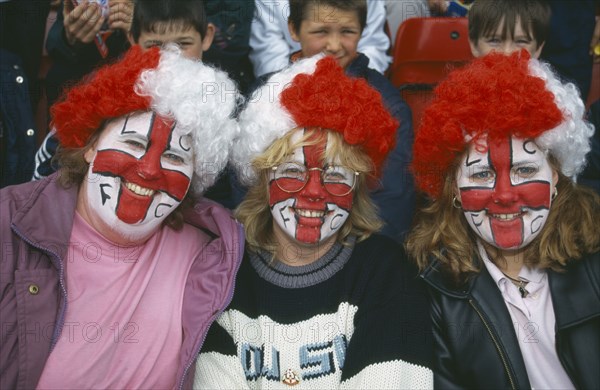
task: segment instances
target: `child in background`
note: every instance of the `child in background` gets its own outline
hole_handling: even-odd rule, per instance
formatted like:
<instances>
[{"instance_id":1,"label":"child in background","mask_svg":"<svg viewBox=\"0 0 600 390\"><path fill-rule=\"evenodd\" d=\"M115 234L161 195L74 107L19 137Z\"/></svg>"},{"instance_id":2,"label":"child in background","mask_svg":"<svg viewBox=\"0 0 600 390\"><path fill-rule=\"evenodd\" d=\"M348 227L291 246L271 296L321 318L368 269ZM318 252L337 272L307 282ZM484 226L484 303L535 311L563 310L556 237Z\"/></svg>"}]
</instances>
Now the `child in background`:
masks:
<instances>
[{"instance_id":1,"label":"child in background","mask_svg":"<svg viewBox=\"0 0 600 390\"><path fill-rule=\"evenodd\" d=\"M194 59L202 59L202 52L211 45L214 35L214 26L207 21L202 0L179 1L171 0L164 1L144 0L138 0L135 4L131 26L128 36L128 40L132 45L139 44L144 51L155 46L162 46L169 43L174 43L178 45L185 56ZM59 144L52 130L46 138L36 154L33 180L39 180L55 172L58 168L52 165L51 161Z\"/></svg>"},{"instance_id":2,"label":"child in background","mask_svg":"<svg viewBox=\"0 0 600 390\"><path fill-rule=\"evenodd\" d=\"M526 49L533 58L539 58L548 34L551 12L549 5L544 0L523 0L519 1L507 0L478 0L473 3L468 14L469 30L469 39L472 52L475 57L481 57L492 51L502 52L508 54L521 49Z\"/></svg>"},{"instance_id":3,"label":"child in background","mask_svg":"<svg viewBox=\"0 0 600 390\"><path fill-rule=\"evenodd\" d=\"M208 23L203 0L177 1L167 1L137 0L131 29L128 35L129 40L132 45L139 44L143 50L158 46L163 46L169 43L174 43L180 47L182 53L186 56L193 59L202 59L203 54L210 46L214 38L215 28L213 24Z\"/></svg>"},{"instance_id":4,"label":"child in background","mask_svg":"<svg viewBox=\"0 0 600 390\"><path fill-rule=\"evenodd\" d=\"M362 33L366 26L367 14L367 5L365 0L331 0L315 1L290 0L290 14L287 24L292 38L301 44L301 50L292 56L292 60L304 57L309 57L322 53L334 57L343 68L348 76L365 79L370 85L380 93L387 109L401 123L397 130L396 146L386 160L379 188L372 192L371 196L379 210L379 215L385 223L381 233L401 243L411 224L414 210L415 196L413 178L408 168L412 158L412 146L413 140L412 115L409 107L402 99L398 91L383 75L369 67L369 59L363 54L356 51Z\"/></svg>"},{"instance_id":5,"label":"child in background","mask_svg":"<svg viewBox=\"0 0 600 390\"><path fill-rule=\"evenodd\" d=\"M251 50L249 56L254 68L254 72L257 78L278 71L287 66L290 54L298 50L300 46L290 36L287 24L290 13L290 2L286 0L275 1L269 0L255 0L256 10L252 23L250 41ZM370 59L370 67L384 74L392 59L386 53L390 45L389 39L385 31L385 3L380 0L367 0L367 25L361 36L359 47L362 53ZM329 2L322 2L325 7Z\"/></svg>"}]
</instances>

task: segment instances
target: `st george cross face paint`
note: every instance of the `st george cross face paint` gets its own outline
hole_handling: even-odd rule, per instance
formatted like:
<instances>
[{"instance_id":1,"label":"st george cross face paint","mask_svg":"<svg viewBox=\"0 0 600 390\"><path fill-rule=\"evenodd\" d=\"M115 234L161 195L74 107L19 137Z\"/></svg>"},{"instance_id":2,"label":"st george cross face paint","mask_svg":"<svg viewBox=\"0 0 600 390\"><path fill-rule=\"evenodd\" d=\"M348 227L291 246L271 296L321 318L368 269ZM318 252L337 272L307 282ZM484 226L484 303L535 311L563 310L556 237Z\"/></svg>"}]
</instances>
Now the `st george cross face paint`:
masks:
<instances>
[{"instance_id":1,"label":"st george cross face paint","mask_svg":"<svg viewBox=\"0 0 600 390\"><path fill-rule=\"evenodd\" d=\"M150 236L170 213L182 202L189 188L194 168L191 136L178 131L176 124L171 119L163 118L152 112L146 112L129 115L110 122L102 133L95 148L85 185L85 200L89 205L88 209L92 214L92 225L96 222L118 234L133 241Z\"/></svg>"},{"instance_id":2,"label":"st george cross face paint","mask_svg":"<svg viewBox=\"0 0 600 390\"><path fill-rule=\"evenodd\" d=\"M317 244L337 235L349 215L353 200L353 191L343 196L335 196L330 194L322 184L319 170L311 170L308 181L300 191L288 193L280 189L273 178L269 184L269 203L274 220L281 230L295 241L305 244ZM308 169L315 168L322 168L327 161L322 161L323 152L327 147L327 143L300 147L296 149L287 161L305 165ZM291 142L298 142L303 135L303 131L299 130L291 138Z\"/></svg>"},{"instance_id":3,"label":"st george cross face paint","mask_svg":"<svg viewBox=\"0 0 600 390\"><path fill-rule=\"evenodd\" d=\"M520 249L526 246L539 234L547 220L555 183L555 174L545 155L532 140L525 140L510 137L497 142L471 144L468 151L461 161L457 177L457 183L464 214L470 226L479 237L488 243L500 249Z\"/></svg>"}]
</instances>

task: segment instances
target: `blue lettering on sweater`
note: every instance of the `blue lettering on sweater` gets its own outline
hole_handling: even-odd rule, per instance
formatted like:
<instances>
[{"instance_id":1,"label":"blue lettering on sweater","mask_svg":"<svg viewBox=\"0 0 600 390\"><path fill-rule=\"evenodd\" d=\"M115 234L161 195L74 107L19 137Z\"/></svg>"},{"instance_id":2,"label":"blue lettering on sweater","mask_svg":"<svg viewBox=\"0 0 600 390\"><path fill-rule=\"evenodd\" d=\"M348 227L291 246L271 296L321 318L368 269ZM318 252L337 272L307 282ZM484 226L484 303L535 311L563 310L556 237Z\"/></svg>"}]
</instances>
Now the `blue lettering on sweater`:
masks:
<instances>
[{"instance_id":1,"label":"blue lettering on sweater","mask_svg":"<svg viewBox=\"0 0 600 390\"><path fill-rule=\"evenodd\" d=\"M260 377L264 377L270 380L279 380L280 376L279 361L279 352L273 347L271 347L271 359L265 359L264 346L256 347L244 342L241 348L241 361L245 374L247 380L254 380Z\"/></svg>"},{"instance_id":2,"label":"blue lettering on sweater","mask_svg":"<svg viewBox=\"0 0 600 390\"><path fill-rule=\"evenodd\" d=\"M305 380L330 375L343 368L346 354L347 342L345 335L336 335L333 340L324 342L306 344L298 347L299 362L301 371L300 376ZM271 353L268 357L264 352L265 346L257 347L247 343L241 344L241 352L240 354L242 366L247 380L256 380L261 377L271 380L281 381L280 360L280 353L275 347L271 346Z\"/></svg>"}]
</instances>

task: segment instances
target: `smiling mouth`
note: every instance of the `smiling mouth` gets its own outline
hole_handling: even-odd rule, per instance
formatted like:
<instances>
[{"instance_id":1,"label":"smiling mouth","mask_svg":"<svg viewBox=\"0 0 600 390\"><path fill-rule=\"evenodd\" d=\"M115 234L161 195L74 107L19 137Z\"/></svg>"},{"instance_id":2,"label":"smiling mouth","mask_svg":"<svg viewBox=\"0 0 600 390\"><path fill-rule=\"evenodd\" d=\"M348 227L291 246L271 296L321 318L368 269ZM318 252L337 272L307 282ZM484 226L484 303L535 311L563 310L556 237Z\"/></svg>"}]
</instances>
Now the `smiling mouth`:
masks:
<instances>
[{"instance_id":1,"label":"smiling mouth","mask_svg":"<svg viewBox=\"0 0 600 390\"><path fill-rule=\"evenodd\" d=\"M511 221L520 217L525 213L523 212L518 212L520 213L504 214L490 214L491 218L497 219L501 221Z\"/></svg>"},{"instance_id":2,"label":"smiling mouth","mask_svg":"<svg viewBox=\"0 0 600 390\"><path fill-rule=\"evenodd\" d=\"M128 189L135 194L141 196L151 197L155 192L154 190L142 187L139 186L139 185L128 182L124 184L127 189Z\"/></svg>"},{"instance_id":3,"label":"smiling mouth","mask_svg":"<svg viewBox=\"0 0 600 390\"><path fill-rule=\"evenodd\" d=\"M324 211L314 210L298 209L294 209L295 213L299 216L301 217L312 218L322 218L326 215Z\"/></svg>"}]
</instances>

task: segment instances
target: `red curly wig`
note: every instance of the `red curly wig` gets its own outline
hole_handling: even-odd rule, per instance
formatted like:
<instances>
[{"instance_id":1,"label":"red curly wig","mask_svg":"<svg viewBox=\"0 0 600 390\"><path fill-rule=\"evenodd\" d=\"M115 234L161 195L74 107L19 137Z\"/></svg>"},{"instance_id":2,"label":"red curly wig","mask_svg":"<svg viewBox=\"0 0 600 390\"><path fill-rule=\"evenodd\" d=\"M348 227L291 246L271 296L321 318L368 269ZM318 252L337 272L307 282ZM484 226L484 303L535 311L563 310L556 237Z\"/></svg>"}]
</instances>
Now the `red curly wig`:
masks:
<instances>
[{"instance_id":1,"label":"red curly wig","mask_svg":"<svg viewBox=\"0 0 600 390\"><path fill-rule=\"evenodd\" d=\"M434 99L425 111L414 142L413 165L417 186L433 198L439 198L446 177L452 164L465 150L468 139L479 140L484 136L493 141L511 136L522 138L535 138L548 130L557 126L563 121L563 114L554 101L554 96L546 87L544 80L531 74L528 65L530 57L526 50L508 56L498 53L492 53L484 57L476 59L465 67L453 72L436 89Z\"/></svg>"},{"instance_id":2,"label":"red curly wig","mask_svg":"<svg viewBox=\"0 0 600 390\"><path fill-rule=\"evenodd\" d=\"M364 80L351 78L345 75L343 70L333 58L325 57L317 63L315 72L311 74L300 73L293 79L291 84L281 94L281 103L290 114L299 127L319 127L340 132L347 143L353 145L361 145L374 163L377 174L381 172L381 167L388 153L395 145L396 130L399 124L390 114L383 104L381 95Z\"/></svg>"},{"instance_id":3,"label":"red curly wig","mask_svg":"<svg viewBox=\"0 0 600 390\"><path fill-rule=\"evenodd\" d=\"M88 79L70 89L59 103L52 106L51 113L58 140L63 147L70 148L75 148L84 146L89 138L102 124L106 120L119 117L134 111L148 109L151 101L150 97L137 95L133 89L142 71L157 67L160 59L159 49L156 47L143 53L139 45L134 45L119 62L99 69Z\"/></svg>"}]
</instances>

